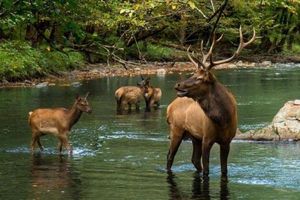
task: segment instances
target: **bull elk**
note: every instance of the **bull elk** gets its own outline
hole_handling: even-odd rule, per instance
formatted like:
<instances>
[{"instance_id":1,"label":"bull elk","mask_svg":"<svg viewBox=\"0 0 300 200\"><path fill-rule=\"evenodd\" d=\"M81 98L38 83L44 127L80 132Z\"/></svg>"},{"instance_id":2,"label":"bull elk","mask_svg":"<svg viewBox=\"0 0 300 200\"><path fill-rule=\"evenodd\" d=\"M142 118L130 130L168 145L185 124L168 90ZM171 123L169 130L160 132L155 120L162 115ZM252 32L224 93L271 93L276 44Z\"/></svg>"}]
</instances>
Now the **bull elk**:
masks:
<instances>
[{"instance_id":1,"label":"bull elk","mask_svg":"<svg viewBox=\"0 0 300 200\"><path fill-rule=\"evenodd\" d=\"M162 96L162 92L160 88L156 88L152 86L150 86L150 79L149 77L145 79L142 76L142 80L140 83L144 88L144 90L143 95L145 100L146 106L146 111L151 111L151 108L154 107L155 109L159 108L160 104L161 96Z\"/></svg>"},{"instance_id":2,"label":"bull elk","mask_svg":"<svg viewBox=\"0 0 300 200\"><path fill-rule=\"evenodd\" d=\"M47 134L51 134L59 139L59 151L61 154L63 146L67 149L69 153L72 153L72 148L68 141L68 134L73 126L73 125L77 123L81 116L83 112L90 113L92 111L87 100L88 92L85 97L81 97L77 96L73 105L70 109L60 108L40 108L33 111L29 113L29 117L28 121L32 131L32 135L31 148L33 153L36 143L37 143L41 151L44 149L40 141L40 137Z\"/></svg>"},{"instance_id":3,"label":"bull elk","mask_svg":"<svg viewBox=\"0 0 300 200\"><path fill-rule=\"evenodd\" d=\"M189 78L176 84L175 87L178 97L167 107L167 121L170 127L170 144L167 159L167 165L166 169L170 172L175 155L182 140L186 137L191 138L193 146L192 161L195 168L200 172L203 170L203 175L208 177L209 171L209 160L211 147L217 142L220 146L220 152L221 170L222 176L227 176L227 161L230 149L230 144L236 133L237 125L237 107L235 98L229 90L217 80L215 76L209 71L215 66L232 61L241 51L244 48L255 40L255 29L253 29L253 36L248 42L244 42L241 26L239 30L240 38L240 42L238 47L231 57L217 61L213 61L212 53L217 42L219 42L222 36L216 41L214 34L211 45L206 55L203 50L203 40L201 44L201 52L202 58L197 58L187 50L188 56L191 61L197 68L196 72ZM210 62L206 62L208 58Z\"/></svg>"}]
</instances>

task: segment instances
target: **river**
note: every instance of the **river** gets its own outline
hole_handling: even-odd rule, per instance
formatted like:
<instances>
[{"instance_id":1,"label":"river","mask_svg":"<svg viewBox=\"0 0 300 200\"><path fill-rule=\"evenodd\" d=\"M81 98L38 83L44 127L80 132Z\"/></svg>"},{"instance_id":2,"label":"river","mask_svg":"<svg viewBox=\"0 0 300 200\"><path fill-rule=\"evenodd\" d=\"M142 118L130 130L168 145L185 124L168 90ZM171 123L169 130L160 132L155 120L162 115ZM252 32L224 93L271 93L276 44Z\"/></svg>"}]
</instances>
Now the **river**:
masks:
<instances>
[{"instance_id":1,"label":"river","mask_svg":"<svg viewBox=\"0 0 300 200\"><path fill-rule=\"evenodd\" d=\"M168 149L168 128L165 116L167 106L175 96L174 86L177 81L189 76L191 74L171 74L164 77L156 76L151 76L152 85L161 87L163 94L160 109L149 113L144 111L144 103L140 111L122 115L117 115L113 92L121 85L136 85L140 77L110 77L87 81L83 81L82 85L68 86L56 86L41 88L8 88L0 90L0 178L0 199L156 199L300 199L300 143L292 142L287 143L269 142L232 141L228 164L229 175L227 183L220 179L219 148L216 144L212 150L210 164L210 180L203 180L200 174L196 174L191 162L192 144L188 141L183 142L175 158L172 175L165 172L166 156ZM271 68L265 68L218 70L214 72L218 79L234 93L238 102L239 128L243 131L260 128L271 122L272 118L286 101L300 98L300 65L278 65ZM88 90L90 94L88 100L94 112L89 115L84 113L78 123L73 127L70 137L74 152L72 157L65 153L61 156L58 155L56 138L52 136L45 136L41 140L45 148L45 152L30 154L31 133L27 122L28 112L39 107L70 107L78 93L84 95Z\"/></svg>"}]
</instances>

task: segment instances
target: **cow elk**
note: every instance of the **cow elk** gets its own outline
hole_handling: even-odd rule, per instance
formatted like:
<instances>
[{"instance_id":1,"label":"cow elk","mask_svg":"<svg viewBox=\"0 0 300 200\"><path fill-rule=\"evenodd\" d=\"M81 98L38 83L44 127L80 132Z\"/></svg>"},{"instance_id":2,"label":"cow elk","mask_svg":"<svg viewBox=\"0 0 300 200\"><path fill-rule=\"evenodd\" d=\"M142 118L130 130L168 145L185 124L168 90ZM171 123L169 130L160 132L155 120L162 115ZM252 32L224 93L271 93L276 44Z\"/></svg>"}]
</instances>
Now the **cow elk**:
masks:
<instances>
[{"instance_id":1,"label":"cow elk","mask_svg":"<svg viewBox=\"0 0 300 200\"><path fill-rule=\"evenodd\" d=\"M142 80L140 83L144 88L144 90L143 95L145 100L146 106L146 111L151 111L151 107L152 108L158 109L160 105L161 95L162 97L162 92L160 88L156 88L152 86L150 86L150 79L149 77L145 79L142 76Z\"/></svg>"},{"instance_id":2,"label":"cow elk","mask_svg":"<svg viewBox=\"0 0 300 200\"><path fill-rule=\"evenodd\" d=\"M211 45L206 55L203 50L203 40L201 44L201 54L202 58L197 58L187 50L188 56L191 61L197 68L196 72L189 78L176 84L175 87L178 97L167 107L167 119L170 129L170 142L169 151L167 157L167 165L166 169L170 172L175 155L182 140L187 137L191 138L193 146L192 163L199 172L203 171L203 176L208 176L209 172L209 163L210 151L214 143L220 144L220 154L221 170L222 176L227 177L227 161L230 149L230 144L236 133L237 127L237 107L235 98L229 90L219 82L216 78L210 71L214 66L232 61L241 51L244 48L255 40L255 31L253 28L253 36L248 42L244 43L241 27L239 30L240 38L240 42L237 49L230 58L217 61L213 61L213 57L212 53L217 42L219 42L222 36L216 41L214 34ZM206 62L208 58L210 62Z\"/></svg>"},{"instance_id":3,"label":"cow elk","mask_svg":"<svg viewBox=\"0 0 300 200\"><path fill-rule=\"evenodd\" d=\"M85 97L81 97L77 96L73 105L70 109L60 108L40 108L33 111L29 113L29 117L28 121L32 131L32 135L31 148L33 153L36 143L37 143L41 151L44 150L40 141L40 137L47 134L51 134L59 139L59 145L58 145L60 154L64 146L68 151L70 155L72 151L71 146L68 141L68 134L73 126L73 125L77 123L81 116L83 112L90 113L92 111L87 100L88 92Z\"/></svg>"},{"instance_id":4,"label":"cow elk","mask_svg":"<svg viewBox=\"0 0 300 200\"><path fill-rule=\"evenodd\" d=\"M117 112L119 113L126 109L127 108L130 112L131 110L131 106L134 105L135 105L136 110L139 110L140 106L140 103L143 98L144 87L138 84L138 86L123 86L119 88L115 91L115 97L117 104Z\"/></svg>"}]
</instances>

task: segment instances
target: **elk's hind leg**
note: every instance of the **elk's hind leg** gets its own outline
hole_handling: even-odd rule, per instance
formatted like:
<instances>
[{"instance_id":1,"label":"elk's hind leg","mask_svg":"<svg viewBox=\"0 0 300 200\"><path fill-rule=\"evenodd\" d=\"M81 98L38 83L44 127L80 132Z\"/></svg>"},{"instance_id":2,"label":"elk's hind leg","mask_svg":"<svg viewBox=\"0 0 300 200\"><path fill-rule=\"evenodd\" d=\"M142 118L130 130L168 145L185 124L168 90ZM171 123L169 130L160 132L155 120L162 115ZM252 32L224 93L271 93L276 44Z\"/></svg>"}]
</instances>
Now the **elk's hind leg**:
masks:
<instances>
[{"instance_id":1,"label":"elk's hind leg","mask_svg":"<svg viewBox=\"0 0 300 200\"><path fill-rule=\"evenodd\" d=\"M116 108L119 113L122 109L122 102L121 101L117 101L117 108Z\"/></svg>"},{"instance_id":2,"label":"elk's hind leg","mask_svg":"<svg viewBox=\"0 0 300 200\"><path fill-rule=\"evenodd\" d=\"M159 109L160 105L160 102L155 102L155 109Z\"/></svg>"},{"instance_id":3,"label":"elk's hind leg","mask_svg":"<svg viewBox=\"0 0 300 200\"><path fill-rule=\"evenodd\" d=\"M34 134L32 134L31 147L31 151L34 152L35 146L35 144L37 140L37 136Z\"/></svg>"},{"instance_id":4,"label":"elk's hind leg","mask_svg":"<svg viewBox=\"0 0 300 200\"><path fill-rule=\"evenodd\" d=\"M32 131L32 135L31 146L31 151L34 152L35 147L36 143L37 143L41 151L43 150L43 148L40 141L40 135L41 135L40 133L36 131Z\"/></svg>"},{"instance_id":5,"label":"elk's hind leg","mask_svg":"<svg viewBox=\"0 0 300 200\"><path fill-rule=\"evenodd\" d=\"M139 111L140 107L140 102L136 102L138 103L135 103L135 107L136 111Z\"/></svg>"},{"instance_id":6,"label":"elk's hind leg","mask_svg":"<svg viewBox=\"0 0 300 200\"><path fill-rule=\"evenodd\" d=\"M200 172L202 171L201 161L202 151L202 141L193 137L192 138L193 147L192 162L193 164L199 173Z\"/></svg>"},{"instance_id":7,"label":"elk's hind leg","mask_svg":"<svg viewBox=\"0 0 300 200\"><path fill-rule=\"evenodd\" d=\"M167 171L171 171L171 169L174 159L175 156L183 138L184 132L184 130L173 126L171 126L170 139L170 145L167 157L167 168L166 166Z\"/></svg>"}]
</instances>

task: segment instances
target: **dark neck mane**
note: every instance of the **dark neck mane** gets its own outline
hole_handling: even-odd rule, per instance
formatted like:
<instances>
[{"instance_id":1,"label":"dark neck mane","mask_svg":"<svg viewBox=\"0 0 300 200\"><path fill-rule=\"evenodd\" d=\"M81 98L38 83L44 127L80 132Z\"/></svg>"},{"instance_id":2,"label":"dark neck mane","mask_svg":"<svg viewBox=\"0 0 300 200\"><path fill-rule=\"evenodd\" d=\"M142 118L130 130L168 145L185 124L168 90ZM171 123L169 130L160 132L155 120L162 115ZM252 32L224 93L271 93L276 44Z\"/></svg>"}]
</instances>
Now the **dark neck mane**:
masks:
<instances>
[{"instance_id":1,"label":"dark neck mane","mask_svg":"<svg viewBox=\"0 0 300 200\"><path fill-rule=\"evenodd\" d=\"M225 127L226 125L232 121L232 109L233 111L232 105L233 107L232 101L229 95L230 95L228 90L221 84L217 81L215 81L210 87L209 91L206 97L197 101L200 105L208 117L217 124L221 127Z\"/></svg>"}]
</instances>

